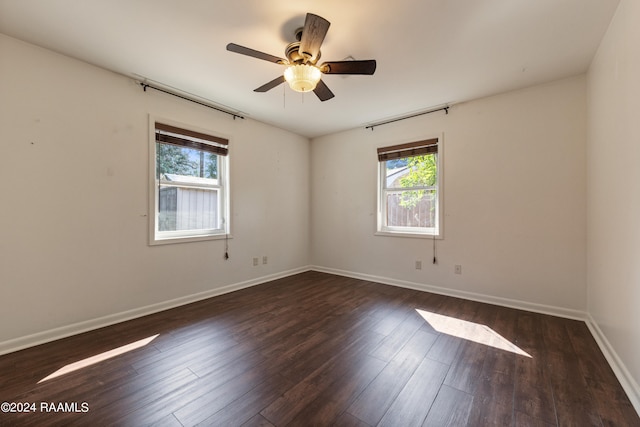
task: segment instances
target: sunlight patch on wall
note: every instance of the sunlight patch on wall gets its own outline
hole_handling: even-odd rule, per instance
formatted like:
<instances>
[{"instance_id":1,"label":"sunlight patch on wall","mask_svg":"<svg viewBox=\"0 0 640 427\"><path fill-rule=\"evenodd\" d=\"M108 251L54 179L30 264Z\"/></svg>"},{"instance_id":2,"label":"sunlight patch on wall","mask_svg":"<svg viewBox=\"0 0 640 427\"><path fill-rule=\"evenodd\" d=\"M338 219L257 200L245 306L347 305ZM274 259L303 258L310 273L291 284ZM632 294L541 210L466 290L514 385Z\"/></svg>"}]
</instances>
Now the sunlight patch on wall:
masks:
<instances>
[{"instance_id":1,"label":"sunlight patch on wall","mask_svg":"<svg viewBox=\"0 0 640 427\"><path fill-rule=\"evenodd\" d=\"M530 355L508 340L487 326L472 322L434 313L427 311L416 309L417 312L438 332L464 339L531 358Z\"/></svg>"},{"instance_id":2,"label":"sunlight patch on wall","mask_svg":"<svg viewBox=\"0 0 640 427\"><path fill-rule=\"evenodd\" d=\"M49 380L75 371L101 362L106 360L148 345L152 341L160 335L158 334L151 336L125 345L73 363L64 366L38 382L38 384Z\"/></svg>"}]
</instances>

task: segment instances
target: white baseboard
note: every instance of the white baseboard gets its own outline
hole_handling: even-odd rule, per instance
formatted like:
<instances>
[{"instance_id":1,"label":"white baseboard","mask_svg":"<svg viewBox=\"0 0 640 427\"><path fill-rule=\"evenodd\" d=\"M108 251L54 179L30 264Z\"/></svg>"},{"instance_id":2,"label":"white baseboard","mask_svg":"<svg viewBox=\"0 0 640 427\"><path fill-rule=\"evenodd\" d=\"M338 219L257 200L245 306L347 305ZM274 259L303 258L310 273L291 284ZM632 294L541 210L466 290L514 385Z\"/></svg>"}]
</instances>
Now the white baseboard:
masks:
<instances>
[{"instance_id":1,"label":"white baseboard","mask_svg":"<svg viewBox=\"0 0 640 427\"><path fill-rule=\"evenodd\" d=\"M593 336L622 386L636 411L640 415L640 387L617 354L617 353L604 334L595 320L589 315L586 323Z\"/></svg>"},{"instance_id":2,"label":"white baseboard","mask_svg":"<svg viewBox=\"0 0 640 427\"><path fill-rule=\"evenodd\" d=\"M0 355L9 353L93 330L155 313L180 306L250 287L310 270L309 266L281 272L229 285L199 293L190 295L159 303L72 324L5 341L0 343Z\"/></svg>"},{"instance_id":3,"label":"white baseboard","mask_svg":"<svg viewBox=\"0 0 640 427\"><path fill-rule=\"evenodd\" d=\"M471 292L433 286L425 284L372 275L317 266L311 266L310 269L321 272L370 281L385 284L437 294L470 300L539 313L577 320L585 321L587 317L586 313L582 311L564 308L499 297L485 295Z\"/></svg>"}]
</instances>

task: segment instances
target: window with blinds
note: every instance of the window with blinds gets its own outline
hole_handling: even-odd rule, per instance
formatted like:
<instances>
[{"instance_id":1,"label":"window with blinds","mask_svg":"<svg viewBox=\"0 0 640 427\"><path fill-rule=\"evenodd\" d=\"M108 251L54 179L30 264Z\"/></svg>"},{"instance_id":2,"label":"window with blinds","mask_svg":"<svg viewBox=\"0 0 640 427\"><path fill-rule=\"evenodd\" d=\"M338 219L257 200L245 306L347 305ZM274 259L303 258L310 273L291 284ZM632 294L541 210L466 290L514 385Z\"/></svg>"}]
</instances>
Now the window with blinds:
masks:
<instances>
[{"instance_id":1,"label":"window with blinds","mask_svg":"<svg viewBox=\"0 0 640 427\"><path fill-rule=\"evenodd\" d=\"M442 237L442 202L441 198L442 178L441 170L442 156L442 138L432 138L408 143L378 148L377 152L379 164L378 219L377 234L425 237Z\"/></svg>"},{"instance_id":2,"label":"window with blinds","mask_svg":"<svg viewBox=\"0 0 640 427\"><path fill-rule=\"evenodd\" d=\"M229 230L228 217L228 178L227 171L229 148L229 141L224 138L156 121L153 130L154 135L150 144L152 176L150 208L153 213L150 217L151 221L151 244L156 244L216 238L226 236Z\"/></svg>"}]
</instances>

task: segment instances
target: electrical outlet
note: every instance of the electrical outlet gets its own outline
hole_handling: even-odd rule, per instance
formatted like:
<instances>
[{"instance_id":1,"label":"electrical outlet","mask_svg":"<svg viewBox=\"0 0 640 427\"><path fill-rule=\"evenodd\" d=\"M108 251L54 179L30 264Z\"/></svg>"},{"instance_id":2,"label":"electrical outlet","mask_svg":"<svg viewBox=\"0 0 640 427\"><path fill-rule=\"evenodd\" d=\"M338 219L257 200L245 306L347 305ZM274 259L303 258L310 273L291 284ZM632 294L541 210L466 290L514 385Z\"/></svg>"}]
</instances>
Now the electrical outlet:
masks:
<instances>
[{"instance_id":1,"label":"electrical outlet","mask_svg":"<svg viewBox=\"0 0 640 427\"><path fill-rule=\"evenodd\" d=\"M454 273L457 274L462 274L462 266L460 265L455 265L454 268Z\"/></svg>"},{"instance_id":2,"label":"electrical outlet","mask_svg":"<svg viewBox=\"0 0 640 427\"><path fill-rule=\"evenodd\" d=\"M266 265L268 263L268 259L266 255L262 257L262 264Z\"/></svg>"},{"instance_id":3,"label":"electrical outlet","mask_svg":"<svg viewBox=\"0 0 640 427\"><path fill-rule=\"evenodd\" d=\"M253 266L258 266L259 262L259 258L255 257L253 259Z\"/></svg>"},{"instance_id":4,"label":"electrical outlet","mask_svg":"<svg viewBox=\"0 0 640 427\"><path fill-rule=\"evenodd\" d=\"M415 263L415 269L420 270L422 269L422 261L420 260L416 260Z\"/></svg>"}]
</instances>

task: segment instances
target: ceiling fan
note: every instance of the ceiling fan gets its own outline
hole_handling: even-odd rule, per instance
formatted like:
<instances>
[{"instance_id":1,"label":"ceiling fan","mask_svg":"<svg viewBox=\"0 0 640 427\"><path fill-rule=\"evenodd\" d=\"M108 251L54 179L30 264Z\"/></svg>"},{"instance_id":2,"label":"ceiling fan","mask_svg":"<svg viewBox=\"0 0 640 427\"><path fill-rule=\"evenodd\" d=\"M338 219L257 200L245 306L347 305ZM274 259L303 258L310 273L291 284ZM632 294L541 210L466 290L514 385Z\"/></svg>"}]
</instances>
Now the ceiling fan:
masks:
<instances>
[{"instance_id":1,"label":"ceiling fan","mask_svg":"<svg viewBox=\"0 0 640 427\"><path fill-rule=\"evenodd\" d=\"M228 44L225 48L229 51L249 56L282 65L287 67L282 75L254 90L256 92L265 92L287 81L292 89L299 92L306 92L313 91L321 101L329 100L335 96L321 79L321 74L373 75L376 68L376 60L353 60L324 62L317 66L321 55L320 48L330 26L330 22L315 14L307 13L303 27L296 30L295 34L297 41L289 44L285 50L286 59L275 56L232 43Z\"/></svg>"}]
</instances>

